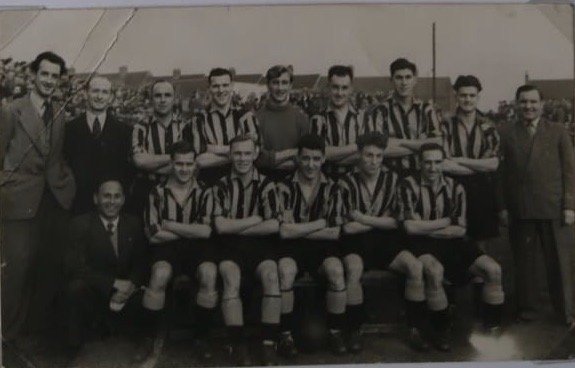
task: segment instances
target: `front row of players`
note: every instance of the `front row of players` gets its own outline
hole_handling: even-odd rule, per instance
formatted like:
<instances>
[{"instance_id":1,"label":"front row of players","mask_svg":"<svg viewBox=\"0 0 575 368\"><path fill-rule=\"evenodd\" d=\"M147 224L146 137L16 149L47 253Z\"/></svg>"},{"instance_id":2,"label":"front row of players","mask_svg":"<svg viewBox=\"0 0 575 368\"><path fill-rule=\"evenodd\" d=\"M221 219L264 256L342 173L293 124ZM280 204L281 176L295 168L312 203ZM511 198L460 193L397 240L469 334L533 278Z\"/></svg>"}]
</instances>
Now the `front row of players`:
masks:
<instances>
[{"instance_id":1,"label":"front row of players","mask_svg":"<svg viewBox=\"0 0 575 368\"><path fill-rule=\"evenodd\" d=\"M149 330L154 330L164 307L168 283L182 272L196 278L198 287L195 302L197 348L202 358L211 358L209 335L218 302L217 277L222 279L221 310L230 336L235 365L251 365L250 356L245 344L242 295L258 281L262 285L261 316L262 344L261 364L276 364L276 352L289 356L297 354L292 334L294 330L294 281L297 274L306 271L326 279L326 309L330 348L336 355L362 350L361 328L364 314L361 278L365 269L386 269L405 276L404 293L410 345L417 350L429 349L428 338L440 350L450 350L448 302L443 286L445 278L452 283L465 283L475 274L485 280L482 293L484 324L491 329L500 327L504 299L500 266L465 237L466 198L463 187L441 173L445 154L441 146L433 143L423 145L420 150L421 168L420 173L400 179L397 174L382 165L387 138L379 133L369 133L358 138L359 159L357 169L335 182L322 173L325 156L325 142L320 136L306 135L299 140L295 173L276 184L258 172L253 165L260 151L252 136L237 136L230 144L231 172L210 189L196 179L196 156L189 142L177 142L171 148L171 173L167 182L152 191L145 214L145 231L150 243L151 271L149 280L141 296L140 315L145 316ZM109 180L102 183L94 197L101 221L94 214L78 217L73 245L77 248L94 230L87 224L94 221L110 234L116 257L123 260L120 275L110 271L113 253L97 258L87 249L76 249L74 261L75 277L71 289L78 295L79 279L100 286L99 304L118 311L137 291L137 286L144 285L140 246L130 217L119 216L123 195L119 183ZM71 341L81 341L77 333L80 319L76 317L71 330ZM73 303L76 316L86 311ZM427 315L431 329L427 334ZM128 227L135 233L130 238Z\"/></svg>"}]
</instances>

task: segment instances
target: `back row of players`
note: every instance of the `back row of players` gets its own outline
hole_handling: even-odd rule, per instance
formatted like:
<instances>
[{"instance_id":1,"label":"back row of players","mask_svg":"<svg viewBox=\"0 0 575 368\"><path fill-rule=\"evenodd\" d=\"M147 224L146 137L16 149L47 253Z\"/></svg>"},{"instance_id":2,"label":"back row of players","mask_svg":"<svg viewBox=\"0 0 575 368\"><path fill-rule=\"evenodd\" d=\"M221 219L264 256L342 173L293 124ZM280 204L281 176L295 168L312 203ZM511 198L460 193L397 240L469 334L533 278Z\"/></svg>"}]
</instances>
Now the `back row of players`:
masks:
<instances>
[{"instance_id":1,"label":"back row of players","mask_svg":"<svg viewBox=\"0 0 575 368\"><path fill-rule=\"evenodd\" d=\"M151 276L142 300L146 309L157 312L164 308L166 287L175 274L188 273L199 280L196 300L199 346L204 357L210 356L208 337L218 299L216 284L218 273L223 281L221 308L233 345L237 365L250 364L244 340L241 289L260 281L263 291L261 310L263 364L274 364L276 347L284 355L295 355L293 282L299 272L307 271L321 275L327 280L326 308L330 348L337 354L362 350L363 292L360 280L365 268L389 269L405 275L405 296L410 345L417 349L429 348L422 330L429 313L434 343L441 351L450 349L448 303L443 286L444 274L452 282L467 282L471 273L484 279L482 296L485 325L490 328L499 327L504 299L499 265L479 248L480 241L498 235L496 198L490 174L498 168L499 138L494 125L476 110L481 84L474 76L460 76L454 86L459 106L456 114L440 124L431 105L413 98L417 67L406 59L396 59L389 68L396 93L388 101L368 112L357 110L350 102L353 89L353 70L346 66L333 66L328 73L330 101L327 110L309 119L288 101L293 77L291 67L273 66L267 73L269 98L264 107L255 113L235 108L231 103L233 76L227 69L214 68L208 76L211 105L188 123L172 116L174 89L170 81L158 81L152 86L153 118L134 127L132 135L132 160L139 172L129 204L134 212L144 211L145 230L150 243ZM110 83L102 77L94 77L88 85L89 125L101 130L94 104L106 108ZM123 190L115 181L102 181L97 193L113 216L123 206ZM76 179L78 188L73 210L79 214L91 207L94 181L83 184ZM114 286L121 292L115 301L123 303L136 286L129 282ZM65 148L73 171L82 170L80 162L75 165L72 144ZM94 178L101 170L110 173L110 167L93 168ZM129 169L119 168L116 176L124 178ZM73 124L69 124L67 136L73 137Z\"/></svg>"}]
</instances>

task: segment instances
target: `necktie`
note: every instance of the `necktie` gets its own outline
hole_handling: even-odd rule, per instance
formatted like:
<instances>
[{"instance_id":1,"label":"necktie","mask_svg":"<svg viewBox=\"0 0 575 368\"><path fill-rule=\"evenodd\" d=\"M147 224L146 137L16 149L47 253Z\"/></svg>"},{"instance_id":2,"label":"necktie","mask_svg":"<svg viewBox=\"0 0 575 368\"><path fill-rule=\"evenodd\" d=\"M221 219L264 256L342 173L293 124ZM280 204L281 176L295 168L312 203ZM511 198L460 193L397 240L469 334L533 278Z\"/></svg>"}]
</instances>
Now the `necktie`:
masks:
<instances>
[{"instance_id":1,"label":"necktie","mask_svg":"<svg viewBox=\"0 0 575 368\"><path fill-rule=\"evenodd\" d=\"M533 137L534 136L536 132L536 128L534 122L531 122L527 123L527 129L530 136L531 137Z\"/></svg>"},{"instance_id":2,"label":"necktie","mask_svg":"<svg viewBox=\"0 0 575 368\"><path fill-rule=\"evenodd\" d=\"M117 237L114 231L114 224L112 223L108 223L107 226L107 232L110 237L110 239L114 248L114 253L115 251L116 256L118 256L118 250Z\"/></svg>"},{"instance_id":3,"label":"necktie","mask_svg":"<svg viewBox=\"0 0 575 368\"><path fill-rule=\"evenodd\" d=\"M95 136L99 136L101 133L102 129L101 124L97 116L94 120L93 126L93 130L92 131Z\"/></svg>"},{"instance_id":4,"label":"necktie","mask_svg":"<svg viewBox=\"0 0 575 368\"><path fill-rule=\"evenodd\" d=\"M50 126L49 125L53 119L53 112L51 103L47 100L43 103L44 111L42 115L42 121L43 119L45 125L48 126Z\"/></svg>"}]
</instances>

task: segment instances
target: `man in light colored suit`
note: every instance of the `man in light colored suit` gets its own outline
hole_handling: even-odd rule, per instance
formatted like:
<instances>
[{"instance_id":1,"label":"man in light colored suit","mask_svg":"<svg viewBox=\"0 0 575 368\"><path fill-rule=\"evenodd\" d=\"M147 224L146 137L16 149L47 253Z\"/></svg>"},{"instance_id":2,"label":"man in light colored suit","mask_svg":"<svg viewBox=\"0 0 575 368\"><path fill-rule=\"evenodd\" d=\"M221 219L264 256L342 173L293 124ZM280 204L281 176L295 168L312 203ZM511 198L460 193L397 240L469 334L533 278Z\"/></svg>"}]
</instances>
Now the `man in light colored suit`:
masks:
<instances>
[{"instance_id":1,"label":"man in light colored suit","mask_svg":"<svg viewBox=\"0 0 575 368\"><path fill-rule=\"evenodd\" d=\"M509 224L510 239L515 263L515 278L520 320L529 321L537 317L537 299L538 291L534 284L532 275L536 265L536 248L540 243L544 258L551 297L555 309L562 319L570 326L574 325L573 306L573 286L572 271L575 236L573 225L575 221L575 167L573 147L568 134L562 125L551 122L541 117L541 113L543 105L541 92L535 86L525 85L518 88L516 94L517 109L519 120L502 128L501 135L502 160L501 171L502 181L500 218L504 224Z\"/></svg>"},{"instance_id":2,"label":"man in light colored suit","mask_svg":"<svg viewBox=\"0 0 575 368\"><path fill-rule=\"evenodd\" d=\"M2 160L0 183L0 193L2 224L2 330L4 339L9 340L21 336L28 319L31 327L36 328L40 321L49 321L41 313L46 313L61 280L63 249L62 235L67 223L67 211L70 207L75 193L74 179L62 156L62 147L64 136L64 122L58 108L52 105L51 97L57 87L61 77L66 71L64 59L51 52L43 52L29 66L34 79L32 92L4 107L0 114L0 156ZM30 313L32 305L35 313Z\"/></svg>"}]
</instances>

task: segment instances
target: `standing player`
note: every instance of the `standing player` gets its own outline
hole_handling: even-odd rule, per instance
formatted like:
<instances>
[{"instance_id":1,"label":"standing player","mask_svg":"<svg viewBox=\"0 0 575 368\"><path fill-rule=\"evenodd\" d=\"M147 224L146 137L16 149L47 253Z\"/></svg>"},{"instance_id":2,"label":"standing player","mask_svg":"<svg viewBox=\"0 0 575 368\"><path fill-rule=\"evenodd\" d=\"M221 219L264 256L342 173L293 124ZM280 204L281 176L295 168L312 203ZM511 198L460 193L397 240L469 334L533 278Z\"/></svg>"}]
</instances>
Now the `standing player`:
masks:
<instances>
[{"instance_id":1,"label":"standing player","mask_svg":"<svg viewBox=\"0 0 575 368\"><path fill-rule=\"evenodd\" d=\"M348 220L342 227L344 235L342 242L347 290L347 314L350 331L350 350L357 352L362 349L360 330L363 319L363 292L361 281L364 265L368 268L388 269L405 275L406 279L404 295L407 301L407 319L410 327L409 340L412 347L418 350L422 350L428 347L420 334L426 311L422 267L421 262L402 246L396 218L396 194L398 175L382 165L387 140L384 134L372 132L358 137L359 158L358 170L343 177L339 183L342 192L344 207Z\"/></svg>"},{"instance_id":2,"label":"standing player","mask_svg":"<svg viewBox=\"0 0 575 368\"><path fill-rule=\"evenodd\" d=\"M478 248L476 244L465 239L466 225L466 198L463 186L443 175L442 166L445 156L441 145L431 143L423 145L420 150L421 169L419 174L406 177L400 185L398 198L400 213L407 235L406 246L423 264L426 285L425 292L431 315L432 328L436 334L435 343L438 349L445 351L450 350L449 319L446 296L442 285L444 272L447 279L453 283L466 283L471 275L481 276L485 282L482 292L482 299L484 303L484 323L487 328L496 330L500 327L504 294L501 282L501 269L498 263Z\"/></svg>"},{"instance_id":3,"label":"standing player","mask_svg":"<svg viewBox=\"0 0 575 368\"><path fill-rule=\"evenodd\" d=\"M293 284L298 271L318 272L326 278L329 286L326 295L326 307L328 315L329 341L331 349L335 354L344 354L347 350L342 334L345 320L346 297L344 273L341 261L337 256L337 241L339 237L341 221L341 198L336 184L321 173L321 168L325 160L325 142L321 137L314 135L303 135L298 144L297 171L277 185L282 205L282 221L280 232L284 245L281 252L283 256L279 261L280 284L282 296L282 329L278 349L282 355L291 356L297 354L291 334L294 327L293 307L294 301Z\"/></svg>"},{"instance_id":4,"label":"standing player","mask_svg":"<svg viewBox=\"0 0 575 368\"><path fill-rule=\"evenodd\" d=\"M251 365L243 335L243 305L240 296L240 286L250 287L256 279L262 283L263 295L261 309L261 318L263 334L262 345L262 364L273 365L276 361L275 343L281 315L281 298L279 286L277 265L272 252L279 228L278 216L279 206L275 185L271 180L260 174L254 166L259 150L255 138L250 135L238 135L229 142L231 169L231 173L220 179L214 188L215 207L214 212L214 224L222 246L219 268L223 283L222 308L225 324L228 328L232 343L232 353L236 364L242 366Z\"/></svg>"},{"instance_id":5,"label":"standing player","mask_svg":"<svg viewBox=\"0 0 575 368\"><path fill-rule=\"evenodd\" d=\"M353 70L351 66L334 65L328 70L329 96L329 103L327 108L319 114L312 117L311 122L311 133L321 136L326 142L326 159L327 163L324 168L326 173L334 178L338 178L351 170L357 161L358 157L356 140L364 131L364 112L356 109L351 103L351 96L353 92Z\"/></svg>"},{"instance_id":6,"label":"standing player","mask_svg":"<svg viewBox=\"0 0 575 368\"><path fill-rule=\"evenodd\" d=\"M386 165L399 173L401 177L412 174L418 170L417 158L419 149L424 143L441 143L441 133L439 123L432 105L421 101L414 97L414 88L417 82L417 70L416 65L404 58L399 58L390 64L390 75L394 90L393 95L382 104L372 110L371 119L366 121L366 131L376 131L388 133L389 141L385 156L390 158L385 160Z\"/></svg>"},{"instance_id":7,"label":"standing player","mask_svg":"<svg viewBox=\"0 0 575 368\"><path fill-rule=\"evenodd\" d=\"M216 279L217 275L215 247L207 241L211 234L210 220L213 208L212 191L195 179L196 155L190 142L180 141L169 147L171 160L170 167L171 172L167 182L154 188L149 196L149 202L144 216L147 235L151 244L150 248L152 267L149 285L143 296L143 307L153 311L159 311L163 309L165 301L165 291L172 275L187 274L195 274L199 287L196 297L197 346L201 359L211 358L211 351L206 340L217 303Z\"/></svg>"},{"instance_id":8,"label":"standing player","mask_svg":"<svg viewBox=\"0 0 575 368\"><path fill-rule=\"evenodd\" d=\"M264 105L256 114L259 123L262 143L262 150L257 162L259 168L266 175L276 181L283 179L295 169L295 158L297 154L297 144L300 137L309 132L309 122L307 117L301 110L290 103L290 95L293 79L293 67L277 65L269 69L266 74L268 92L269 96Z\"/></svg>"},{"instance_id":9,"label":"standing player","mask_svg":"<svg viewBox=\"0 0 575 368\"><path fill-rule=\"evenodd\" d=\"M200 178L211 185L229 172L230 157L229 159L230 145L232 139L239 135L249 134L253 136L259 147L259 131L258 122L253 112L233 106L232 100L233 94L233 76L229 69L215 68L210 71L208 78L210 102L205 111L198 115L194 119L200 131L202 143L205 147L198 159L198 163L201 169Z\"/></svg>"},{"instance_id":10,"label":"standing player","mask_svg":"<svg viewBox=\"0 0 575 368\"><path fill-rule=\"evenodd\" d=\"M153 114L146 123L137 123L134 127L132 135L132 151L134 163L139 172L134 185L133 194L133 201L130 210L138 214L142 213L150 191L158 184L165 183L171 170L171 159L167 149L174 143L181 140L192 142L195 152L200 152L202 148L200 144L200 136L195 125L174 116L173 111L175 93L174 86L166 80L158 80L151 86L152 96Z\"/></svg>"}]
</instances>

